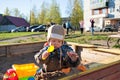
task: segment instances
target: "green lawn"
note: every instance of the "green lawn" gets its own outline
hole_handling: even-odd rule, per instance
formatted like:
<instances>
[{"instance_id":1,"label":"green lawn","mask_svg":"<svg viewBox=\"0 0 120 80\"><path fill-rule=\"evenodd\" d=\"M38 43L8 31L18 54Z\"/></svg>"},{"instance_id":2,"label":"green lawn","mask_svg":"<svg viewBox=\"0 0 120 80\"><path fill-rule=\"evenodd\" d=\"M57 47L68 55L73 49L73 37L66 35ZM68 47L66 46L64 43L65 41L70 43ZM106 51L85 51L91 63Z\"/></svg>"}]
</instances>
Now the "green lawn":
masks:
<instances>
[{"instance_id":1,"label":"green lawn","mask_svg":"<svg viewBox=\"0 0 120 80\"><path fill-rule=\"evenodd\" d=\"M81 35L79 31L74 32L76 33L68 33L70 34L65 36L65 41L73 42L83 44L92 44L89 42L94 41L99 41L99 40L104 42L105 41L106 42L108 38L108 35L115 34L117 33L115 32L94 32L96 33L92 36L90 32L83 32L85 33ZM0 40L11 39L12 38L24 36L29 36L37 34L39 35L43 35L45 36L31 37L30 37L24 40L25 39L20 39L13 42L5 42L1 41L0 44L1 45L8 44L25 43L32 42L45 41L46 39L46 33L44 32L18 32L14 33L0 33ZM119 45L116 46L119 47Z\"/></svg>"},{"instance_id":2,"label":"green lawn","mask_svg":"<svg viewBox=\"0 0 120 80\"><path fill-rule=\"evenodd\" d=\"M94 32L96 33L92 36L90 32L87 32L82 35L81 36L80 32L76 32L75 34L72 34L68 36L67 35L65 40L72 42L81 43L85 44L84 43L90 44L89 43L89 41L98 40L107 40L108 35L115 34L117 33L105 32L107 33L99 32Z\"/></svg>"},{"instance_id":3,"label":"green lawn","mask_svg":"<svg viewBox=\"0 0 120 80\"><path fill-rule=\"evenodd\" d=\"M43 34L45 32L21 32L9 33L2 33L4 32L0 33L0 40L9 39L17 37L25 36L37 34Z\"/></svg>"}]
</instances>

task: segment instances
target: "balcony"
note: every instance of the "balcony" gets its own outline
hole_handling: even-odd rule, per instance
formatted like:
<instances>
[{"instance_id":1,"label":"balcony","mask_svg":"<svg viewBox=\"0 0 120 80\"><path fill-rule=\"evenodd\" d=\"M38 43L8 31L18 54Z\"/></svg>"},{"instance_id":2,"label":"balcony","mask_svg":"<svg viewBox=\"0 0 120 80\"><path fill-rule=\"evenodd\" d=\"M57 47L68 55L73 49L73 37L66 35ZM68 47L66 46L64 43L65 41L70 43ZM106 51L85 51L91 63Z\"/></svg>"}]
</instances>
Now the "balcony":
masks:
<instances>
[{"instance_id":1,"label":"balcony","mask_svg":"<svg viewBox=\"0 0 120 80\"><path fill-rule=\"evenodd\" d=\"M97 15L93 15L90 17L95 18L106 17L108 17L108 14L99 14Z\"/></svg>"},{"instance_id":2,"label":"balcony","mask_svg":"<svg viewBox=\"0 0 120 80\"><path fill-rule=\"evenodd\" d=\"M100 2L98 3L91 3L90 6L91 4L90 8L93 9L98 9L108 7L108 2Z\"/></svg>"}]
</instances>

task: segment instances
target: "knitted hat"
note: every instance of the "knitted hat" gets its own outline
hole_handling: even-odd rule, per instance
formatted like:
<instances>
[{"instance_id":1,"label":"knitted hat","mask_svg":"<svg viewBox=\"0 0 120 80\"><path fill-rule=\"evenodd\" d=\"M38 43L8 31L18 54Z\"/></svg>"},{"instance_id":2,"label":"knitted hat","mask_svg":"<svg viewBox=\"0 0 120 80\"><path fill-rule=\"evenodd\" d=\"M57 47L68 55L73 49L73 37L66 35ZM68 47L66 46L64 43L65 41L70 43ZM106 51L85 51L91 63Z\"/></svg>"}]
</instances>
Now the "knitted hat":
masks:
<instances>
[{"instance_id":1,"label":"knitted hat","mask_svg":"<svg viewBox=\"0 0 120 80\"><path fill-rule=\"evenodd\" d=\"M61 39L59 40L64 40L64 34L65 36L64 28L60 25L54 25L48 28L47 40L49 40L50 38Z\"/></svg>"}]
</instances>

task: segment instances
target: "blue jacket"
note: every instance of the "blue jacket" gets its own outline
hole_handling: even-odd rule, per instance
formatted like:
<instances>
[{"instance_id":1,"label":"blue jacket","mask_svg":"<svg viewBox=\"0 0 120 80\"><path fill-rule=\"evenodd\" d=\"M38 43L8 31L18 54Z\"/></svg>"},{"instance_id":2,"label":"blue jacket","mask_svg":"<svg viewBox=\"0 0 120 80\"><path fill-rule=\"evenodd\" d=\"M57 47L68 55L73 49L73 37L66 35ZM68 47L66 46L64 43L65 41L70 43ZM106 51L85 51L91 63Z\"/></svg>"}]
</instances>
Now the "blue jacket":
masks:
<instances>
[{"instance_id":1,"label":"blue jacket","mask_svg":"<svg viewBox=\"0 0 120 80\"><path fill-rule=\"evenodd\" d=\"M66 28L71 28L71 25L69 21L67 22L66 23Z\"/></svg>"},{"instance_id":2,"label":"blue jacket","mask_svg":"<svg viewBox=\"0 0 120 80\"><path fill-rule=\"evenodd\" d=\"M74 62L68 57L67 52L72 51L73 51L73 49L67 45L63 45L62 47L61 45L61 48L56 49L52 52L50 54L46 60L42 60L42 56L41 56L43 52L47 50L49 46L47 46L40 50L40 52L36 54L37 56L36 61L37 59L38 64L46 64L47 66L47 71L52 71L61 70L62 68L75 67L80 63L80 61L78 57L77 61ZM62 55L61 53L62 50Z\"/></svg>"}]
</instances>

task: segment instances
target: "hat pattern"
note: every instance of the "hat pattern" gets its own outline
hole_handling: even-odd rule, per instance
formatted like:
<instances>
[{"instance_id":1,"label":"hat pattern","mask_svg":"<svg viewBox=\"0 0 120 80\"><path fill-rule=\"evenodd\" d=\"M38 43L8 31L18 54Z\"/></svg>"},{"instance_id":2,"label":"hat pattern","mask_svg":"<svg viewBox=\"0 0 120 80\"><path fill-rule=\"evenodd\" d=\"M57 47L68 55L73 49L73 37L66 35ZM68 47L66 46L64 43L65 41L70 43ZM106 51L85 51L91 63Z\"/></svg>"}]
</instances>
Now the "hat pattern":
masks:
<instances>
[{"instance_id":1,"label":"hat pattern","mask_svg":"<svg viewBox=\"0 0 120 80\"><path fill-rule=\"evenodd\" d=\"M64 28L60 25L54 25L48 28L47 40L49 40L50 38L61 39L59 40L64 40L64 37L65 33Z\"/></svg>"}]
</instances>

